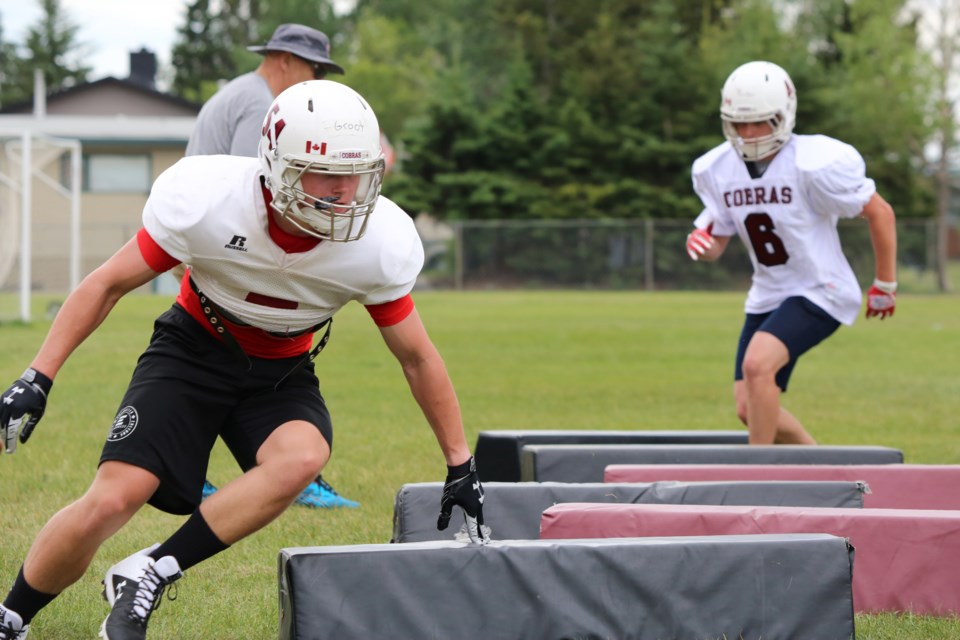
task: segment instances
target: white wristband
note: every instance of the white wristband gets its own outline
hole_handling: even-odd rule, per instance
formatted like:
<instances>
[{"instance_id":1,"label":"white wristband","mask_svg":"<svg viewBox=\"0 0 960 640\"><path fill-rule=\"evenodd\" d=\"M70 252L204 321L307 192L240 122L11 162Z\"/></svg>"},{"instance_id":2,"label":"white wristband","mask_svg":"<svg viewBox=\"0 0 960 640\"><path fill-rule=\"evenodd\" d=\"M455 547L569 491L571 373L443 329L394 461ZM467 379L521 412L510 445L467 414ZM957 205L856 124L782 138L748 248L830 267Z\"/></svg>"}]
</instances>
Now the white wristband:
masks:
<instances>
[{"instance_id":1,"label":"white wristband","mask_svg":"<svg viewBox=\"0 0 960 640\"><path fill-rule=\"evenodd\" d=\"M890 294L896 293L897 289L897 281L887 282L875 279L873 283L873 286L885 293Z\"/></svg>"}]
</instances>

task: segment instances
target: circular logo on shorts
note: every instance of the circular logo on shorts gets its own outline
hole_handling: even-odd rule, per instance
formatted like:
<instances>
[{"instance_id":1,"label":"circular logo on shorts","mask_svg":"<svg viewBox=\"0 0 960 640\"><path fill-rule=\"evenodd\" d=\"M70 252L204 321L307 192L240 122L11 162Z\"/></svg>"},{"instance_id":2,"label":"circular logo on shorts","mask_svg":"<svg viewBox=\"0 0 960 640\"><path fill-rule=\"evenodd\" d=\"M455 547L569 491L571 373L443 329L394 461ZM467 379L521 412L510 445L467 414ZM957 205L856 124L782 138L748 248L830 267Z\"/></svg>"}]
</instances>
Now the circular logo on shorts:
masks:
<instances>
[{"instance_id":1,"label":"circular logo on shorts","mask_svg":"<svg viewBox=\"0 0 960 640\"><path fill-rule=\"evenodd\" d=\"M119 411L114 421L108 436L108 441L118 441L130 435L135 429L138 423L138 414L136 410L133 406L126 406Z\"/></svg>"}]
</instances>

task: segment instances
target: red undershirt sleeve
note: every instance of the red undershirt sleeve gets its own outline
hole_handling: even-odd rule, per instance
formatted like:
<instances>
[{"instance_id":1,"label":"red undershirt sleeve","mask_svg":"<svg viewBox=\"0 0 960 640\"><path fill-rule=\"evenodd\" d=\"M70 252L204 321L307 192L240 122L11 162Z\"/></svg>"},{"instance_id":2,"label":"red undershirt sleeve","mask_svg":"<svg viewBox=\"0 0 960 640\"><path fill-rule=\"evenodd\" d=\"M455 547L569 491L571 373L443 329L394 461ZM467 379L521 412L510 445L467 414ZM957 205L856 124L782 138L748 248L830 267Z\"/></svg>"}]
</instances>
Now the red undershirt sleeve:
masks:
<instances>
[{"instance_id":1,"label":"red undershirt sleeve","mask_svg":"<svg viewBox=\"0 0 960 640\"><path fill-rule=\"evenodd\" d=\"M138 246L145 261L151 269L158 273L162 273L167 271L180 263L181 261L171 256L158 245L144 228L140 228L136 235Z\"/></svg>"},{"instance_id":2,"label":"red undershirt sleeve","mask_svg":"<svg viewBox=\"0 0 960 640\"><path fill-rule=\"evenodd\" d=\"M414 303L411 295L408 294L403 297L390 302L374 305L365 305L365 307L378 327L385 327L397 324L410 315L414 308Z\"/></svg>"}]
</instances>

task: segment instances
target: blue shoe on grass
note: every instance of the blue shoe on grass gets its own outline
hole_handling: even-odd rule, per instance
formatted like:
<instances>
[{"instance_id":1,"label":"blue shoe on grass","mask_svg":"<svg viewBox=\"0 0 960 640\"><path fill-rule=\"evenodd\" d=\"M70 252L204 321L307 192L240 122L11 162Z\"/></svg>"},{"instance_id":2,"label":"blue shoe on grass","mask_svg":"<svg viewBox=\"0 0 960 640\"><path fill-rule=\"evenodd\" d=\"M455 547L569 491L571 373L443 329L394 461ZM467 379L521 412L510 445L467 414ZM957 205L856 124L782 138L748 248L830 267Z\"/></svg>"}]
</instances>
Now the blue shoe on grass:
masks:
<instances>
[{"instance_id":1,"label":"blue shoe on grass","mask_svg":"<svg viewBox=\"0 0 960 640\"><path fill-rule=\"evenodd\" d=\"M359 503L345 498L339 495L330 484L323 480L322 476L318 476L298 497L295 501L296 504L312 508L336 508L340 507L351 508L355 508L359 507Z\"/></svg>"},{"instance_id":2,"label":"blue shoe on grass","mask_svg":"<svg viewBox=\"0 0 960 640\"><path fill-rule=\"evenodd\" d=\"M345 498L339 495L330 484L318 476L296 499L294 503L311 508L336 508L340 507L351 508L358 508L360 503ZM217 487L205 479L202 491L202 501L217 491Z\"/></svg>"},{"instance_id":3,"label":"blue shoe on grass","mask_svg":"<svg viewBox=\"0 0 960 640\"><path fill-rule=\"evenodd\" d=\"M215 486L207 480L205 480L202 490L202 500L204 500L217 491L217 487Z\"/></svg>"}]
</instances>

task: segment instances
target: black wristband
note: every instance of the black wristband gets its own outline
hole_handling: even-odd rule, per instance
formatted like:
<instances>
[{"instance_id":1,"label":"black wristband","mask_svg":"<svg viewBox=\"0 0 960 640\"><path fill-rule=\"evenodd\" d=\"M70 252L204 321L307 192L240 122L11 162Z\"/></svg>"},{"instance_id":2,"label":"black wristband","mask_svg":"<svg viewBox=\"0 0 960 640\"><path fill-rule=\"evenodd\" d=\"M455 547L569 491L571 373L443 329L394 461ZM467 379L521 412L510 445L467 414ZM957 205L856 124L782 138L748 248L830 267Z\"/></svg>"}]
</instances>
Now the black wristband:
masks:
<instances>
[{"instance_id":1,"label":"black wristband","mask_svg":"<svg viewBox=\"0 0 960 640\"><path fill-rule=\"evenodd\" d=\"M447 465L448 475L453 476L464 476L468 474L472 471L474 459L473 459L472 455L467 461L459 465L453 466Z\"/></svg>"},{"instance_id":2,"label":"black wristband","mask_svg":"<svg viewBox=\"0 0 960 640\"><path fill-rule=\"evenodd\" d=\"M21 379L29 383L37 385L46 396L48 396L52 387L53 381L44 374L32 368L27 368L21 377Z\"/></svg>"}]
</instances>

